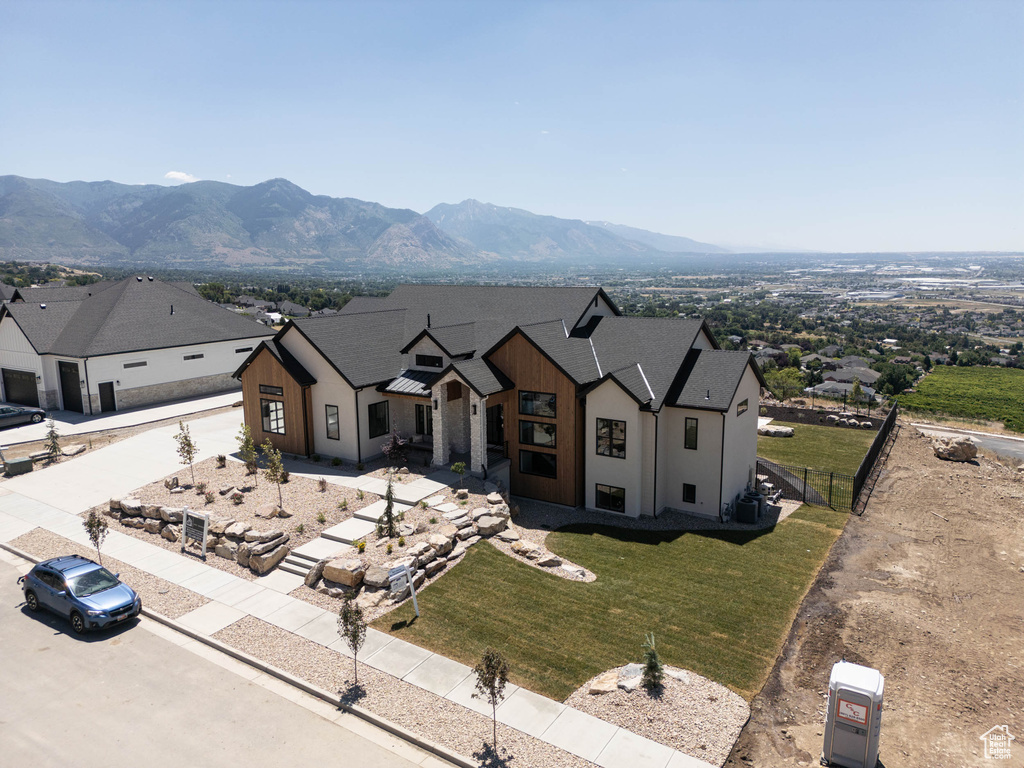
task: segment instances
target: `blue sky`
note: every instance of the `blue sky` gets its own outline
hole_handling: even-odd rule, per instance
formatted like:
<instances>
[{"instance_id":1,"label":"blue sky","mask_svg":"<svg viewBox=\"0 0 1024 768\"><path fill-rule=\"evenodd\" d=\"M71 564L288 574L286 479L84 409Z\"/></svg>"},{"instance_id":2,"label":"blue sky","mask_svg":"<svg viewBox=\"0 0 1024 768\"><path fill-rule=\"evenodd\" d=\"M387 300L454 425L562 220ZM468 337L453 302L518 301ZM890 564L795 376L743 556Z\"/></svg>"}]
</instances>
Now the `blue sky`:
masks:
<instances>
[{"instance_id":1,"label":"blue sky","mask_svg":"<svg viewBox=\"0 0 1024 768\"><path fill-rule=\"evenodd\" d=\"M947 2L547 2L65 2L6 0L0 4L0 172L33 177L169 184L168 172L244 185L282 176L315 193L351 197L420 210L469 198L565 217L610 221L715 243L835 250L1024 250L1024 3L1015 0Z\"/></svg>"}]
</instances>

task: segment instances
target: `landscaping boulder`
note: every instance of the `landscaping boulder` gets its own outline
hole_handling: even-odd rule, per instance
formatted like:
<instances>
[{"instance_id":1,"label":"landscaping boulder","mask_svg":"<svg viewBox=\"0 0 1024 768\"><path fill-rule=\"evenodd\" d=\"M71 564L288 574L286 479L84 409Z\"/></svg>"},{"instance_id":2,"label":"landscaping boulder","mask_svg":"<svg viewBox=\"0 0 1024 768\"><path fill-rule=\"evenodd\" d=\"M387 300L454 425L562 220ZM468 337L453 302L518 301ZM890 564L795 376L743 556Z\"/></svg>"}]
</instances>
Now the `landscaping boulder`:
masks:
<instances>
[{"instance_id":1,"label":"landscaping boulder","mask_svg":"<svg viewBox=\"0 0 1024 768\"><path fill-rule=\"evenodd\" d=\"M173 495L179 495L185 493L185 488L180 486L175 488L170 489L170 493Z\"/></svg>"},{"instance_id":2,"label":"landscaping boulder","mask_svg":"<svg viewBox=\"0 0 1024 768\"><path fill-rule=\"evenodd\" d=\"M379 589L389 587L388 568L377 565L371 565L366 570L363 577L363 584Z\"/></svg>"},{"instance_id":3,"label":"landscaping boulder","mask_svg":"<svg viewBox=\"0 0 1024 768\"><path fill-rule=\"evenodd\" d=\"M103 513L116 520L120 520L123 514L120 510L106 509Z\"/></svg>"},{"instance_id":4,"label":"landscaping boulder","mask_svg":"<svg viewBox=\"0 0 1024 768\"><path fill-rule=\"evenodd\" d=\"M178 523L183 521L184 508L161 507L160 513L162 518L165 522Z\"/></svg>"},{"instance_id":5,"label":"landscaping boulder","mask_svg":"<svg viewBox=\"0 0 1024 768\"><path fill-rule=\"evenodd\" d=\"M264 543L283 536L284 532L280 530L272 530L262 531L254 529L250 529L244 533L244 541L249 542Z\"/></svg>"},{"instance_id":6,"label":"landscaping boulder","mask_svg":"<svg viewBox=\"0 0 1024 768\"><path fill-rule=\"evenodd\" d=\"M363 610L367 610L376 607L388 597L388 590L380 589L364 589L355 600L355 604Z\"/></svg>"},{"instance_id":7,"label":"landscaping boulder","mask_svg":"<svg viewBox=\"0 0 1024 768\"><path fill-rule=\"evenodd\" d=\"M109 509L112 511L121 511L121 499L111 498L109 502Z\"/></svg>"},{"instance_id":8,"label":"landscaping boulder","mask_svg":"<svg viewBox=\"0 0 1024 768\"><path fill-rule=\"evenodd\" d=\"M159 534L166 523L159 519L149 519L147 518L144 524L144 530L148 533L155 534Z\"/></svg>"},{"instance_id":9,"label":"landscaping boulder","mask_svg":"<svg viewBox=\"0 0 1024 768\"><path fill-rule=\"evenodd\" d=\"M236 560L236 551L238 546L236 543L226 539L222 539L214 548L215 554L225 559L232 560Z\"/></svg>"},{"instance_id":10,"label":"landscaping boulder","mask_svg":"<svg viewBox=\"0 0 1024 768\"><path fill-rule=\"evenodd\" d=\"M180 525L168 524L161 530L160 535L169 541L176 542L179 540L180 530Z\"/></svg>"},{"instance_id":11,"label":"landscaping boulder","mask_svg":"<svg viewBox=\"0 0 1024 768\"><path fill-rule=\"evenodd\" d=\"M279 546L288 542L290 538L289 534L281 533L278 537L264 542L256 543L245 543L250 549L251 554L256 555L261 555Z\"/></svg>"},{"instance_id":12,"label":"landscaping boulder","mask_svg":"<svg viewBox=\"0 0 1024 768\"><path fill-rule=\"evenodd\" d=\"M146 519L139 517L122 517L120 521L124 526L136 529L142 529L146 523Z\"/></svg>"},{"instance_id":13,"label":"landscaping boulder","mask_svg":"<svg viewBox=\"0 0 1024 768\"><path fill-rule=\"evenodd\" d=\"M414 545L407 550L409 556L415 557L419 566L422 566L436 558L437 554L429 542L421 542Z\"/></svg>"},{"instance_id":14,"label":"landscaping boulder","mask_svg":"<svg viewBox=\"0 0 1024 768\"><path fill-rule=\"evenodd\" d=\"M253 553L249 558L249 566L251 570L260 575L267 573L289 554L290 548L286 545L281 545L273 549L259 554Z\"/></svg>"},{"instance_id":15,"label":"landscaping boulder","mask_svg":"<svg viewBox=\"0 0 1024 768\"><path fill-rule=\"evenodd\" d=\"M405 537L409 537L415 534L415 529L412 525L403 523L399 527L398 532L400 536Z\"/></svg>"},{"instance_id":16,"label":"landscaping boulder","mask_svg":"<svg viewBox=\"0 0 1024 768\"><path fill-rule=\"evenodd\" d=\"M462 509L457 509L452 511L443 513L444 520L452 521L457 520L468 516L466 510Z\"/></svg>"},{"instance_id":17,"label":"landscaping boulder","mask_svg":"<svg viewBox=\"0 0 1024 768\"><path fill-rule=\"evenodd\" d=\"M860 428L865 428L869 429L873 428L873 424L871 422L867 421L862 421L860 425L862 427Z\"/></svg>"},{"instance_id":18,"label":"landscaping boulder","mask_svg":"<svg viewBox=\"0 0 1024 768\"><path fill-rule=\"evenodd\" d=\"M362 582L367 568L360 559L335 559L326 563L322 572L325 579L351 587L356 587Z\"/></svg>"},{"instance_id":19,"label":"landscaping boulder","mask_svg":"<svg viewBox=\"0 0 1024 768\"><path fill-rule=\"evenodd\" d=\"M485 515L476 520L476 525L478 533L482 536L489 536L498 533L506 528L507 522L505 518L489 515Z\"/></svg>"},{"instance_id":20,"label":"landscaping boulder","mask_svg":"<svg viewBox=\"0 0 1024 768\"><path fill-rule=\"evenodd\" d=\"M513 552L532 560L538 559L542 553L542 549L538 544L522 539L512 543L511 548Z\"/></svg>"},{"instance_id":21,"label":"landscaping boulder","mask_svg":"<svg viewBox=\"0 0 1024 768\"><path fill-rule=\"evenodd\" d=\"M556 567L561 565L563 561L557 556L549 553L541 556L536 561L539 566L546 567Z\"/></svg>"},{"instance_id":22,"label":"landscaping boulder","mask_svg":"<svg viewBox=\"0 0 1024 768\"><path fill-rule=\"evenodd\" d=\"M837 423L840 417L834 414L830 414L826 416L826 422L833 425Z\"/></svg>"},{"instance_id":23,"label":"landscaping boulder","mask_svg":"<svg viewBox=\"0 0 1024 768\"><path fill-rule=\"evenodd\" d=\"M177 476L173 476L164 480L164 484L166 489L171 489L179 487L179 479Z\"/></svg>"},{"instance_id":24,"label":"landscaping boulder","mask_svg":"<svg viewBox=\"0 0 1024 768\"><path fill-rule=\"evenodd\" d=\"M966 462L977 458L977 446L970 437L962 436L949 438L937 437L933 439L932 444L934 455L940 459L957 462Z\"/></svg>"},{"instance_id":25,"label":"landscaping boulder","mask_svg":"<svg viewBox=\"0 0 1024 768\"><path fill-rule=\"evenodd\" d=\"M281 507L275 504L263 504L255 512L255 517L268 518L272 518L280 516L282 509Z\"/></svg>"},{"instance_id":26,"label":"landscaping boulder","mask_svg":"<svg viewBox=\"0 0 1024 768\"><path fill-rule=\"evenodd\" d=\"M618 686L618 672L613 670L600 674L590 685L588 691L590 694L597 695L614 692Z\"/></svg>"},{"instance_id":27,"label":"landscaping boulder","mask_svg":"<svg viewBox=\"0 0 1024 768\"><path fill-rule=\"evenodd\" d=\"M427 541L439 556L444 555L452 551L452 541L450 537L439 533L437 534L432 534Z\"/></svg>"},{"instance_id":28,"label":"landscaping boulder","mask_svg":"<svg viewBox=\"0 0 1024 768\"><path fill-rule=\"evenodd\" d=\"M161 505L153 504L143 504L141 507L141 512L142 516L148 519L159 520L161 519L160 509L161 511Z\"/></svg>"},{"instance_id":29,"label":"landscaping boulder","mask_svg":"<svg viewBox=\"0 0 1024 768\"><path fill-rule=\"evenodd\" d=\"M445 536L449 538L453 538L459 527L449 524L451 523L443 523L436 528L436 533Z\"/></svg>"},{"instance_id":30,"label":"landscaping boulder","mask_svg":"<svg viewBox=\"0 0 1024 768\"><path fill-rule=\"evenodd\" d=\"M504 503L504 498L499 494L501 493L493 492L488 494L486 498L488 503L491 505L496 505Z\"/></svg>"},{"instance_id":31,"label":"landscaping boulder","mask_svg":"<svg viewBox=\"0 0 1024 768\"><path fill-rule=\"evenodd\" d=\"M505 503L491 507L489 513L492 516L505 518L505 520L509 520L511 516L511 512L508 505Z\"/></svg>"},{"instance_id":32,"label":"landscaping boulder","mask_svg":"<svg viewBox=\"0 0 1024 768\"><path fill-rule=\"evenodd\" d=\"M417 564L414 557L406 555L388 563L384 566L389 570L398 567L404 567L415 570Z\"/></svg>"},{"instance_id":33,"label":"landscaping boulder","mask_svg":"<svg viewBox=\"0 0 1024 768\"><path fill-rule=\"evenodd\" d=\"M455 526L458 530L458 532L461 532L468 528L471 528L473 525L473 521L467 516L451 520L451 524Z\"/></svg>"},{"instance_id":34,"label":"landscaping boulder","mask_svg":"<svg viewBox=\"0 0 1024 768\"><path fill-rule=\"evenodd\" d=\"M462 541L464 541L472 537L477 535L476 527L471 522L467 527L461 528L456 534L456 538Z\"/></svg>"},{"instance_id":35,"label":"landscaping boulder","mask_svg":"<svg viewBox=\"0 0 1024 768\"><path fill-rule=\"evenodd\" d=\"M791 437L795 434L793 428L769 424L758 428L758 435L772 437Z\"/></svg>"},{"instance_id":36,"label":"landscaping boulder","mask_svg":"<svg viewBox=\"0 0 1024 768\"><path fill-rule=\"evenodd\" d=\"M251 553L251 545L243 542L236 547L235 554L235 559L237 564L243 567L248 567Z\"/></svg>"},{"instance_id":37,"label":"landscaping boulder","mask_svg":"<svg viewBox=\"0 0 1024 768\"><path fill-rule=\"evenodd\" d=\"M515 531L511 529L507 529L500 531L496 534L496 538L507 543L518 541L520 538L519 534Z\"/></svg>"},{"instance_id":38,"label":"landscaping boulder","mask_svg":"<svg viewBox=\"0 0 1024 768\"><path fill-rule=\"evenodd\" d=\"M326 558L320 560L311 567L304 578L304 582L305 586L315 589L318 583L322 577L325 566L329 560Z\"/></svg>"},{"instance_id":39,"label":"landscaping boulder","mask_svg":"<svg viewBox=\"0 0 1024 768\"><path fill-rule=\"evenodd\" d=\"M447 561L441 557L440 559L436 559L426 564L424 569L427 577L431 577L442 570L447 567Z\"/></svg>"},{"instance_id":40,"label":"landscaping boulder","mask_svg":"<svg viewBox=\"0 0 1024 768\"><path fill-rule=\"evenodd\" d=\"M490 507L480 507L472 510L469 514L471 520L475 521L479 518L490 514Z\"/></svg>"},{"instance_id":41,"label":"landscaping boulder","mask_svg":"<svg viewBox=\"0 0 1024 768\"><path fill-rule=\"evenodd\" d=\"M237 491L234 485L222 486L218 491L219 495L224 496L228 496L233 493Z\"/></svg>"},{"instance_id":42,"label":"landscaping boulder","mask_svg":"<svg viewBox=\"0 0 1024 768\"><path fill-rule=\"evenodd\" d=\"M457 489L455 493L456 498L461 500L468 499L469 493L468 489Z\"/></svg>"},{"instance_id":43,"label":"landscaping boulder","mask_svg":"<svg viewBox=\"0 0 1024 768\"><path fill-rule=\"evenodd\" d=\"M636 663L626 664L618 673L617 680L618 688L631 692L639 686L642 680L643 665Z\"/></svg>"},{"instance_id":44,"label":"landscaping boulder","mask_svg":"<svg viewBox=\"0 0 1024 768\"><path fill-rule=\"evenodd\" d=\"M242 522L235 522L228 526L224 530L224 535L233 538L239 539L243 538L245 534L251 527L249 524Z\"/></svg>"},{"instance_id":45,"label":"landscaping boulder","mask_svg":"<svg viewBox=\"0 0 1024 768\"><path fill-rule=\"evenodd\" d=\"M211 516L210 520L209 531L210 534L220 536L225 534L226 530L229 526L234 525L236 521L232 518L226 517L219 517Z\"/></svg>"},{"instance_id":46,"label":"landscaping boulder","mask_svg":"<svg viewBox=\"0 0 1024 768\"><path fill-rule=\"evenodd\" d=\"M81 454L86 450L86 446L83 444L71 444L73 445L64 446L61 451L63 456L73 456Z\"/></svg>"},{"instance_id":47,"label":"landscaping boulder","mask_svg":"<svg viewBox=\"0 0 1024 768\"><path fill-rule=\"evenodd\" d=\"M560 567L567 575L577 578L583 578L586 576L586 572L583 568L576 566L563 563Z\"/></svg>"}]
</instances>

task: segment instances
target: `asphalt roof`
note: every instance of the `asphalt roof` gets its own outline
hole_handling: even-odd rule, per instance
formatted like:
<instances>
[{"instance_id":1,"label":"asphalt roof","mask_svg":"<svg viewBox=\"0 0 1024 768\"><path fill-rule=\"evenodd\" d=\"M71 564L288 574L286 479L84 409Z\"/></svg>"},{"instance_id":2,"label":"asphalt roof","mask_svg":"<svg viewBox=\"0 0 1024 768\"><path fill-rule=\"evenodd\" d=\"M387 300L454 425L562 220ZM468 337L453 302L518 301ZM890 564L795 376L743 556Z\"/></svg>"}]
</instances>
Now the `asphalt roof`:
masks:
<instances>
[{"instance_id":1,"label":"asphalt roof","mask_svg":"<svg viewBox=\"0 0 1024 768\"><path fill-rule=\"evenodd\" d=\"M514 383L492 363L482 358L474 358L469 360L455 362L452 366L466 382L471 387L481 396L486 396L514 388Z\"/></svg>"},{"instance_id":2,"label":"asphalt roof","mask_svg":"<svg viewBox=\"0 0 1024 768\"><path fill-rule=\"evenodd\" d=\"M283 338L290 333L299 332L310 341L353 387L369 386L393 379L401 372L402 356L400 352L406 333L405 309L397 309L363 313L339 314L334 316L302 318L291 321L281 332Z\"/></svg>"},{"instance_id":3,"label":"asphalt roof","mask_svg":"<svg viewBox=\"0 0 1024 768\"><path fill-rule=\"evenodd\" d=\"M69 288L31 289L32 302L5 304L4 310L12 316L39 354L57 354L80 358L273 335L273 331L247 318L201 298L191 285L133 278L116 282ZM55 291L65 298L54 301L35 301L36 297L49 296L38 291ZM79 288L79 299L67 298L68 292Z\"/></svg>"},{"instance_id":4,"label":"asphalt roof","mask_svg":"<svg viewBox=\"0 0 1024 768\"><path fill-rule=\"evenodd\" d=\"M694 349L687 356L679 378L666 400L667 404L683 407L722 411L729 408L737 388L749 365L757 374L759 370L749 352L712 349Z\"/></svg>"},{"instance_id":5,"label":"asphalt roof","mask_svg":"<svg viewBox=\"0 0 1024 768\"><path fill-rule=\"evenodd\" d=\"M282 345L277 338L264 340L260 343L233 374L233 378L240 378L243 371L265 350L274 357L298 384L305 386L315 384L316 380L292 354L289 350Z\"/></svg>"}]
</instances>

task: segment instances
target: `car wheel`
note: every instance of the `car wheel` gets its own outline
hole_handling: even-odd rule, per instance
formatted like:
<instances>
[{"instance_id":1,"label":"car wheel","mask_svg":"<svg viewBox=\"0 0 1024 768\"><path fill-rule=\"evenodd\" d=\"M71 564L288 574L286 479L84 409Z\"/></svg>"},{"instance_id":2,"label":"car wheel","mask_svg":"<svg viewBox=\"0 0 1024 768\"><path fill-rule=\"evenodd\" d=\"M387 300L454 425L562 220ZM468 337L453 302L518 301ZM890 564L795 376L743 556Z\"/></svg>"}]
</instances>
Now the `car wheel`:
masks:
<instances>
[{"instance_id":1,"label":"car wheel","mask_svg":"<svg viewBox=\"0 0 1024 768\"><path fill-rule=\"evenodd\" d=\"M83 618L79 612L73 612L70 618L72 629L77 634L83 634L85 630L85 623Z\"/></svg>"},{"instance_id":2,"label":"car wheel","mask_svg":"<svg viewBox=\"0 0 1024 768\"><path fill-rule=\"evenodd\" d=\"M39 610L40 605L37 597L35 593L31 591L27 591L25 594L25 601L27 606L30 611L35 612Z\"/></svg>"},{"instance_id":3,"label":"car wheel","mask_svg":"<svg viewBox=\"0 0 1024 768\"><path fill-rule=\"evenodd\" d=\"M43 417L41 414L36 413L32 415L31 419L32 423L38 423L42 421Z\"/></svg>"}]
</instances>

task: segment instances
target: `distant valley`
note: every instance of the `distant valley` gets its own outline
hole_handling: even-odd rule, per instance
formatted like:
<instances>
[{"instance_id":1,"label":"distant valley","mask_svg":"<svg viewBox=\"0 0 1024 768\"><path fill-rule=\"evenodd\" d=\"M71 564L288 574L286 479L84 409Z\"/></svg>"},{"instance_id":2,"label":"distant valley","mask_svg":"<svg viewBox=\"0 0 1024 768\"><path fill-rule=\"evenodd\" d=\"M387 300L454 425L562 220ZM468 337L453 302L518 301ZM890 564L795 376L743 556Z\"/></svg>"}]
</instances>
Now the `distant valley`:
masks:
<instances>
[{"instance_id":1,"label":"distant valley","mask_svg":"<svg viewBox=\"0 0 1024 768\"><path fill-rule=\"evenodd\" d=\"M672 265L705 254L726 252L718 246L608 223L561 219L470 200L436 206L425 214L354 199L314 195L284 179L274 179L248 187L205 180L173 187L102 182L61 182L0 175L0 260L61 263L100 267L152 266L167 269L265 269L320 272L415 272L536 267L546 269L605 267L632 269Z\"/></svg>"}]
</instances>

